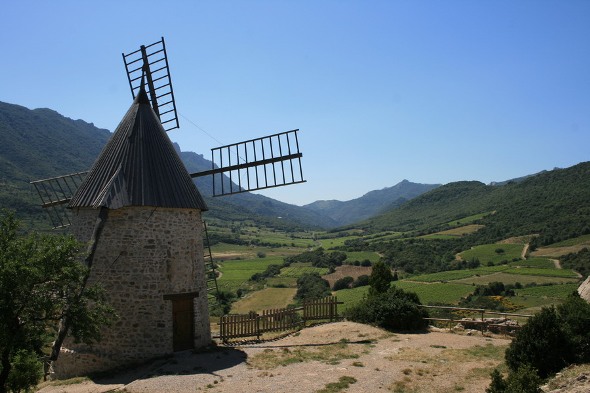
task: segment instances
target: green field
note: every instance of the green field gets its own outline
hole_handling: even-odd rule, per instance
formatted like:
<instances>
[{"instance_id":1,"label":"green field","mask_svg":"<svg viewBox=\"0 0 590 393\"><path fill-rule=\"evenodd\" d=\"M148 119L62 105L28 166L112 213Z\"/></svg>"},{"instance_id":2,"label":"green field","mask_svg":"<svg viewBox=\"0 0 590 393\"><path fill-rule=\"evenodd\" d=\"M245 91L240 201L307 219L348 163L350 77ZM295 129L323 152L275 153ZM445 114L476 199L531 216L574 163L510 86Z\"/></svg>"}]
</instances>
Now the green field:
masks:
<instances>
[{"instance_id":1,"label":"green field","mask_svg":"<svg viewBox=\"0 0 590 393\"><path fill-rule=\"evenodd\" d=\"M543 276L548 277L571 278L577 278L578 276L575 272L570 269L560 269L550 268L552 269L534 268L523 267L519 268L512 268L505 271L507 273L520 275Z\"/></svg>"},{"instance_id":2,"label":"green field","mask_svg":"<svg viewBox=\"0 0 590 393\"><path fill-rule=\"evenodd\" d=\"M570 239L556 243L548 245L547 247L553 248L554 247L566 247L579 245L586 244L590 245L590 235L584 235L582 236Z\"/></svg>"},{"instance_id":3,"label":"green field","mask_svg":"<svg viewBox=\"0 0 590 393\"><path fill-rule=\"evenodd\" d=\"M221 262L218 269L221 274L217 281L220 289L227 290L234 292L244 283L248 281L253 274L263 272L270 264L283 264L283 257L267 258L269 257L246 260L228 261Z\"/></svg>"},{"instance_id":4,"label":"green field","mask_svg":"<svg viewBox=\"0 0 590 393\"><path fill-rule=\"evenodd\" d=\"M413 282L403 280L395 282L394 285L399 288L408 291L416 293L423 304L441 303L446 304L457 304L461 298L466 296L474 290L473 286L469 285L448 283L439 283L429 284ZM345 310L359 302L366 294L368 290L368 286L358 288L346 289L334 292L334 295L337 296L338 300L344 302L340 309Z\"/></svg>"},{"instance_id":5,"label":"green field","mask_svg":"<svg viewBox=\"0 0 590 393\"><path fill-rule=\"evenodd\" d=\"M455 281L458 283L478 285L486 285L492 282L501 282L505 284L514 284L518 282L524 285L532 283L543 284L551 284L574 283L578 282L579 280L574 278L570 278L550 276L540 276L516 274L501 272L478 276L473 276Z\"/></svg>"},{"instance_id":6,"label":"green field","mask_svg":"<svg viewBox=\"0 0 590 393\"><path fill-rule=\"evenodd\" d=\"M491 273L488 271L476 269L470 269L468 270L456 270L434 273L412 277L405 280L405 281L422 282L430 283L435 282L444 282L462 279L474 276L487 275Z\"/></svg>"},{"instance_id":7,"label":"green field","mask_svg":"<svg viewBox=\"0 0 590 393\"><path fill-rule=\"evenodd\" d=\"M296 292L296 288L267 288L252 293L232 304L231 313L241 314L245 314L251 311L259 312L263 310L278 308L284 308L293 302L293 298Z\"/></svg>"},{"instance_id":8,"label":"green field","mask_svg":"<svg viewBox=\"0 0 590 393\"><path fill-rule=\"evenodd\" d=\"M514 267L518 266L523 267L531 267L549 269L555 269L555 265L553 261L547 258L530 258L526 260L521 260L508 263L508 266Z\"/></svg>"},{"instance_id":9,"label":"green field","mask_svg":"<svg viewBox=\"0 0 590 393\"><path fill-rule=\"evenodd\" d=\"M474 290L474 287L470 285L451 283L440 283L428 284L405 281L399 281L394 284L404 290L414 292L419 296L420 300L424 305L437 303L448 304L457 304L461 298L466 296Z\"/></svg>"},{"instance_id":10,"label":"green field","mask_svg":"<svg viewBox=\"0 0 590 393\"><path fill-rule=\"evenodd\" d=\"M520 258L524 247L522 244L487 244L474 247L472 249L461 252L459 255L463 260L470 260L474 258L478 259L483 266L491 262L496 265L501 263L503 261L510 261ZM503 252L496 252L500 250Z\"/></svg>"},{"instance_id":11,"label":"green field","mask_svg":"<svg viewBox=\"0 0 590 393\"><path fill-rule=\"evenodd\" d=\"M569 295L578 289L578 283L573 283L571 284L566 284L546 286L538 286L520 289L516 290L517 295L521 296L546 297L551 298L565 299Z\"/></svg>"},{"instance_id":12,"label":"green field","mask_svg":"<svg viewBox=\"0 0 590 393\"><path fill-rule=\"evenodd\" d=\"M320 246L326 249L331 249L335 247L343 246L345 241L348 240L353 240L357 239L362 236L346 236L342 237L332 238L322 239L318 239L318 242L322 245Z\"/></svg>"},{"instance_id":13,"label":"green field","mask_svg":"<svg viewBox=\"0 0 590 393\"><path fill-rule=\"evenodd\" d=\"M279 277L285 277L296 278L300 277L306 273L317 273L321 275L327 274L329 270L328 268L320 268L311 266L311 263L293 263L289 266L281 269L281 273L280 273Z\"/></svg>"},{"instance_id":14,"label":"green field","mask_svg":"<svg viewBox=\"0 0 590 393\"><path fill-rule=\"evenodd\" d=\"M346 252L348 258L347 258L345 262L352 262L357 261L361 262L365 260L369 260L372 263L379 261L380 257L376 252L367 251L363 251L361 252Z\"/></svg>"},{"instance_id":15,"label":"green field","mask_svg":"<svg viewBox=\"0 0 590 393\"><path fill-rule=\"evenodd\" d=\"M495 213L493 212L484 212L486 213L482 213L462 218L458 220L452 221L447 223L447 225L452 226L459 226L469 224L479 220L489 215Z\"/></svg>"}]
</instances>

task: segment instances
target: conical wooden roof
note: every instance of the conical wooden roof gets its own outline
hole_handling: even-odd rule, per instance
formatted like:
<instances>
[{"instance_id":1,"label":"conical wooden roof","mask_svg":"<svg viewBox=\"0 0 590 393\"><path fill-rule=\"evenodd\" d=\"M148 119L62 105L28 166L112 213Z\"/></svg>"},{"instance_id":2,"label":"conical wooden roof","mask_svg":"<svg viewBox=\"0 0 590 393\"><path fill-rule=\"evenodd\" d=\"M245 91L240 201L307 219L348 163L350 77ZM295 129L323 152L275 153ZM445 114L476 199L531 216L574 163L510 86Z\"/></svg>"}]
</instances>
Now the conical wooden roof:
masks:
<instances>
[{"instance_id":1,"label":"conical wooden roof","mask_svg":"<svg viewBox=\"0 0 590 393\"><path fill-rule=\"evenodd\" d=\"M191 208L207 210L207 206L175 150L173 145L152 108L143 87L136 98L72 199L69 204L69 208L84 207L104 207L115 209L127 206L146 206L176 208Z\"/></svg>"}]
</instances>

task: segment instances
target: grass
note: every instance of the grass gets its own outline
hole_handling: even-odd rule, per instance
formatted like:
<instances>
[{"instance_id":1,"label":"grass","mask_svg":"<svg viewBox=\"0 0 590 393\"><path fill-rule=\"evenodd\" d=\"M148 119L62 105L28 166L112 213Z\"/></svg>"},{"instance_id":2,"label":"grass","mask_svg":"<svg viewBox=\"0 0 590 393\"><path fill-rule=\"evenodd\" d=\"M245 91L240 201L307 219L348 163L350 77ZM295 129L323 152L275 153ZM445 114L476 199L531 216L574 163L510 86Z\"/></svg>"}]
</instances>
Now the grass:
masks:
<instances>
[{"instance_id":1,"label":"grass","mask_svg":"<svg viewBox=\"0 0 590 393\"><path fill-rule=\"evenodd\" d=\"M353 377L347 376L340 377L338 382L330 383L327 384L326 387L316 392L318 393L336 393L348 389L350 385L355 383L358 381Z\"/></svg>"},{"instance_id":2,"label":"grass","mask_svg":"<svg viewBox=\"0 0 590 393\"><path fill-rule=\"evenodd\" d=\"M551 298L564 299L573 292L577 290L578 284L561 284L559 285L539 286L524 288L516 290L518 296L544 297Z\"/></svg>"},{"instance_id":3,"label":"grass","mask_svg":"<svg viewBox=\"0 0 590 393\"><path fill-rule=\"evenodd\" d=\"M474 290L473 286L468 285L449 283L424 284L407 281L399 281L395 283L397 287L407 291L415 292L418 296L422 304L431 304L435 303L452 304L457 304L461 298L466 296Z\"/></svg>"},{"instance_id":4,"label":"grass","mask_svg":"<svg viewBox=\"0 0 590 393\"><path fill-rule=\"evenodd\" d=\"M518 282L524 285L532 283L541 284L552 284L571 283L578 282L578 279L552 276L537 276L520 274L520 269L513 269L518 271L518 274L501 272L497 272L492 274L478 276L474 276L457 280L454 283L470 284L475 285L486 285L494 281L502 282L505 284L514 284Z\"/></svg>"},{"instance_id":5,"label":"grass","mask_svg":"<svg viewBox=\"0 0 590 393\"><path fill-rule=\"evenodd\" d=\"M479 220L495 212L491 211L490 212L486 212L469 216L453 221L447 223L447 225L452 226L457 226L469 224Z\"/></svg>"},{"instance_id":6,"label":"grass","mask_svg":"<svg viewBox=\"0 0 590 393\"><path fill-rule=\"evenodd\" d=\"M470 260L474 258L478 258L482 265L486 265L489 261L495 265L499 264L503 261L511 261L514 259L520 259L524 245L520 244L487 244L474 247L472 249L461 252L459 255L463 260ZM496 252L500 250L503 252Z\"/></svg>"},{"instance_id":7,"label":"grass","mask_svg":"<svg viewBox=\"0 0 590 393\"><path fill-rule=\"evenodd\" d=\"M509 262L508 266L514 267L518 266L523 267L532 267L550 269L555 269L555 263L551 260L547 258L530 258L526 260L513 261L515 262Z\"/></svg>"},{"instance_id":8,"label":"grass","mask_svg":"<svg viewBox=\"0 0 590 393\"><path fill-rule=\"evenodd\" d=\"M318 239L318 241L324 249L329 249L340 246L344 246L345 241L350 240L354 240L359 238L362 236L358 236L357 235L353 236L347 236L334 238L322 239Z\"/></svg>"},{"instance_id":9,"label":"grass","mask_svg":"<svg viewBox=\"0 0 590 393\"><path fill-rule=\"evenodd\" d=\"M590 245L590 233L589 235L585 235L563 241L546 246L549 247L566 247L580 245L587 244L585 245Z\"/></svg>"},{"instance_id":10,"label":"grass","mask_svg":"<svg viewBox=\"0 0 590 393\"><path fill-rule=\"evenodd\" d=\"M266 288L262 290L254 292L232 304L231 313L245 314L251 311L259 312L266 309L281 308L285 308L291 303L296 292L296 288Z\"/></svg>"},{"instance_id":11,"label":"grass","mask_svg":"<svg viewBox=\"0 0 590 393\"><path fill-rule=\"evenodd\" d=\"M475 276L490 274L490 272L486 270L470 269L466 270L456 270L434 273L412 277L408 278L407 281L424 282L430 283L437 282L444 282L462 279L465 278Z\"/></svg>"},{"instance_id":12,"label":"grass","mask_svg":"<svg viewBox=\"0 0 590 393\"><path fill-rule=\"evenodd\" d=\"M360 251L362 252L346 252L347 256L347 258L345 262L352 262L357 261L361 262L365 260L369 260L373 263L379 261L380 257L376 252L364 251Z\"/></svg>"},{"instance_id":13,"label":"grass","mask_svg":"<svg viewBox=\"0 0 590 393\"><path fill-rule=\"evenodd\" d=\"M505 273L521 275L543 276L547 277L568 278L577 278L578 276L575 272L570 269L555 269L533 268L524 267L520 268L512 268L505 271Z\"/></svg>"},{"instance_id":14,"label":"grass","mask_svg":"<svg viewBox=\"0 0 590 393\"><path fill-rule=\"evenodd\" d=\"M270 264L282 264L283 260L282 257L268 257L264 258L257 258L248 260L226 261L219 263L219 270L222 276L217 280L220 288L224 290L229 290L235 292L243 284L248 281L253 274L264 271Z\"/></svg>"},{"instance_id":15,"label":"grass","mask_svg":"<svg viewBox=\"0 0 590 393\"><path fill-rule=\"evenodd\" d=\"M248 359L248 365L254 368L262 370L270 370L282 366L284 367L292 364L304 362L317 361L331 365L336 365L345 359L356 359L360 356L345 342L342 342L334 344L326 345L319 347L298 347L294 349L285 348L275 349L268 348Z\"/></svg>"},{"instance_id":16,"label":"grass","mask_svg":"<svg viewBox=\"0 0 590 393\"><path fill-rule=\"evenodd\" d=\"M466 296L475 289L470 285L447 283L443 283L427 284L403 280L395 282L394 285L401 289L408 291L415 292L423 304L441 303L446 304L457 304L461 298ZM339 306L339 312L342 312L355 305L363 299L368 290L368 286L350 289L346 289L334 292L338 299L345 304Z\"/></svg>"},{"instance_id":17,"label":"grass","mask_svg":"<svg viewBox=\"0 0 590 393\"><path fill-rule=\"evenodd\" d=\"M297 278L301 276L306 273L317 273L321 275L327 274L329 270L328 268L320 268L311 266L311 263L293 263L288 267L282 268L279 277L286 277Z\"/></svg>"},{"instance_id":18,"label":"grass","mask_svg":"<svg viewBox=\"0 0 590 393\"><path fill-rule=\"evenodd\" d=\"M454 228L427 235L421 236L421 238L432 239L453 239L459 237L476 232L483 227L483 225L471 224Z\"/></svg>"}]
</instances>

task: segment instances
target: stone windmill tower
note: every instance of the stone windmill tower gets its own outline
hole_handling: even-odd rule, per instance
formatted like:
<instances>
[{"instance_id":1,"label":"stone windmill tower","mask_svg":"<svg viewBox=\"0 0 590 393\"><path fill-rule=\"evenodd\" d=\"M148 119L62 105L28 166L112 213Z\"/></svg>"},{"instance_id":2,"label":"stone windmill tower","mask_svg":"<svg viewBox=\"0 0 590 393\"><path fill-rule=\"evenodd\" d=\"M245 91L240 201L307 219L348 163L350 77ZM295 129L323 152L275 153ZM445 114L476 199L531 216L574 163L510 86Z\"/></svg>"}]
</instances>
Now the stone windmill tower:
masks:
<instances>
[{"instance_id":1,"label":"stone windmill tower","mask_svg":"<svg viewBox=\"0 0 590 393\"><path fill-rule=\"evenodd\" d=\"M134 101L89 172L77 173L33 182L55 226L70 226L72 232L80 241L91 244L89 284L98 283L106 290L108 301L118 313L119 318L115 325L103 331L101 342L89 347L66 339L59 357L53 365L54 374L60 378L107 370L183 350L203 347L211 342L207 293L207 281L204 257L202 212L208 209L192 178L203 176L213 176L213 196L219 196L302 182L301 157L295 130L212 149L212 167L209 171L188 174L166 132L179 127L163 37L160 41L123 56Z\"/></svg>"},{"instance_id":2,"label":"stone windmill tower","mask_svg":"<svg viewBox=\"0 0 590 393\"><path fill-rule=\"evenodd\" d=\"M180 350L202 347L211 342L207 301L201 212L207 210L207 206L186 170L150 104L146 92L142 89L136 98L69 204L73 214L71 230L79 240L86 242L98 231L89 282L99 284L107 291L109 303L116 309L119 317L115 327L104 332L102 341L91 348L66 343L67 350L54 365L57 375L74 375L103 370L147 359Z\"/></svg>"}]
</instances>

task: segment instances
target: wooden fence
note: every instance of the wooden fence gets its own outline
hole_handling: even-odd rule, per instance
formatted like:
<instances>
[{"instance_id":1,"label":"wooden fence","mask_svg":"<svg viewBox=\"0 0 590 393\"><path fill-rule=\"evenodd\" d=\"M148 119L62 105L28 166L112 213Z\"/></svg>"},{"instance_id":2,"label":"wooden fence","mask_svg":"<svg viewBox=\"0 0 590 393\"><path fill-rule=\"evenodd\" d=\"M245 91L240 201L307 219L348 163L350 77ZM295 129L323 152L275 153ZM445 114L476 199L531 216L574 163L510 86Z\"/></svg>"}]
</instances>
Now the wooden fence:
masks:
<instances>
[{"instance_id":1,"label":"wooden fence","mask_svg":"<svg viewBox=\"0 0 590 393\"><path fill-rule=\"evenodd\" d=\"M230 339L246 337L255 337L259 340L262 334L266 332L274 332L281 331L296 330L306 326L308 321L324 320L333 321L339 319L337 309L337 305L343 303L337 301L337 297L332 296L321 299L316 299L303 302L303 306L295 308L275 309L264 310L260 314L253 312L246 314L233 314L222 316L219 323L220 327L220 331L219 338L225 342Z\"/></svg>"},{"instance_id":2,"label":"wooden fence","mask_svg":"<svg viewBox=\"0 0 590 393\"><path fill-rule=\"evenodd\" d=\"M444 322L448 323L449 329L456 323L460 323L467 328L471 326L479 327L482 332L487 329L494 329L501 333L509 333L512 331L520 329L522 326L518 324L507 324L506 322L510 321L507 317L529 318L533 316L528 314L507 313L491 311L483 309L466 308L447 306L433 306L421 305L420 307L431 309L447 310L451 311L450 318L424 318L427 320L437 322ZM476 314L479 318L474 318L454 317L452 312L456 311L457 311L469 314ZM486 315L494 315L500 317L493 321L485 318Z\"/></svg>"}]
</instances>

